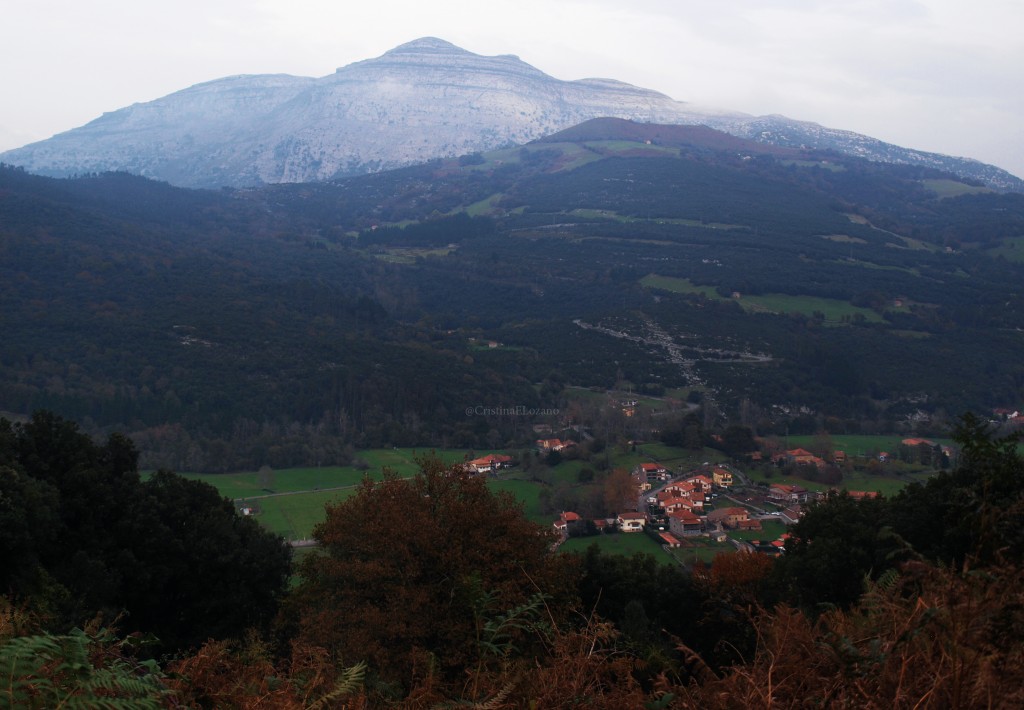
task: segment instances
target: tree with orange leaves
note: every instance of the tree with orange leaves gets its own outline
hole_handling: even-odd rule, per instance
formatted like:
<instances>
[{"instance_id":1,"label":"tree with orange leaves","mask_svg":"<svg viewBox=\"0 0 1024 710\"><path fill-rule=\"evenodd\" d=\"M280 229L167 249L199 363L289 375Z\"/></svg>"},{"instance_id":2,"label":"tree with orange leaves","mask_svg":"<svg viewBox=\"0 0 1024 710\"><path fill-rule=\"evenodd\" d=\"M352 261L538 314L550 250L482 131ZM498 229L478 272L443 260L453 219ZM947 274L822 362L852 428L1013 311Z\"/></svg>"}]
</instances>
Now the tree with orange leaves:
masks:
<instances>
[{"instance_id":1,"label":"tree with orange leaves","mask_svg":"<svg viewBox=\"0 0 1024 710\"><path fill-rule=\"evenodd\" d=\"M348 665L365 660L374 674L407 687L422 685L427 675L443 681L458 678L488 654L500 655L514 646L516 654L528 653L534 635L529 625L540 621L539 613L509 622L509 612L542 598L548 605L545 618L575 589L569 561L549 552L553 533L525 519L520 505L510 495L491 493L484 479L470 475L460 465L446 466L436 457L420 460L421 472L410 480L387 474L382 481L365 480L352 497L327 506L326 520L313 531L321 548L299 565L300 584L293 595L291 615L298 625L300 641L328 649L338 662ZM495 637L500 626L500 644Z\"/></svg>"}]
</instances>

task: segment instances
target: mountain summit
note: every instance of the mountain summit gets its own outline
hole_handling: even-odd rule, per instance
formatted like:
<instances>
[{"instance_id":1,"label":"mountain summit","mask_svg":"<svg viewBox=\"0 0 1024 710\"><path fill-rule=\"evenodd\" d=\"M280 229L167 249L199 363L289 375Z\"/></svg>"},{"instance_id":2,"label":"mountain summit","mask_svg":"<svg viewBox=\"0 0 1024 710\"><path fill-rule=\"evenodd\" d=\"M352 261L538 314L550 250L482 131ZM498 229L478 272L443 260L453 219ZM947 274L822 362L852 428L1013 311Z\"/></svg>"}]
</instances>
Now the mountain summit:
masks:
<instances>
[{"instance_id":1,"label":"mountain summit","mask_svg":"<svg viewBox=\"0 0 1024 710\"><path fill-rule=\"evenodd\" d=\"M1024 189L1022 181L1000 169L974 161L905 149L863 136L777 116L758 117L703 108L645 89L609 79L557 80L512 55L480 56L440 39L429 37L403 44L374 59L354 62L321 79L280 75L241 75L202 83L164 97L107 113L86 125L0 155L1 161L53 176L122 170L189 187L246 186L270 183L316 181L398 167L429 160L524 143L599 116L662 124L701 124L764 143L796 147L829 148L875 160L930 165L1001 188Z\"/></svg>"}]
</instances>

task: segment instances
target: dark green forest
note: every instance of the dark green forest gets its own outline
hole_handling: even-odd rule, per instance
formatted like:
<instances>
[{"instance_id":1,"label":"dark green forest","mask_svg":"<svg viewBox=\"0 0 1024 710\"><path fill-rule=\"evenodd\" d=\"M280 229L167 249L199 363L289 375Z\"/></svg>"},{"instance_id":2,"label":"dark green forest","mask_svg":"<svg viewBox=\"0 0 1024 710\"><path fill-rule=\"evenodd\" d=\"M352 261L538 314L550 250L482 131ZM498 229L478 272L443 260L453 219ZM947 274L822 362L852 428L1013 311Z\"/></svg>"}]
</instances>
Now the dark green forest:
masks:
<instances>
[{"instance_id":1,"label":"dark green forest","mask_svg":"<svg viewBox=\"0 0 1024 710\"><path fill-rule=\"evenodd\" d=\"M703 130L660 132L611 122L595 132L567 133L517 149L333 182L245 190L189 191L119 173L53 181L4 166L0 176L0 410L21 417L41 407L75 419L93 436L126 430L137 444L145 467L211 471L348 462L358 447L401 446L512 447L530 439L529 421L465 416L466 409L484 402L563 409L562 387L631 388L655 393L705 391L726 424L744 400L759 407L758 433L783 432L802 407L818 420L841 421L845 432L902 431L923 421L942 431L959 412L1018 406L1024 397L1024 195L995 193L932 170L867 162L841 156L758 146ZM687 367L671 360L665 342L683 349ZM475 344L492 340L502 345L489 351Z\"/></svg>"}]
</instances>

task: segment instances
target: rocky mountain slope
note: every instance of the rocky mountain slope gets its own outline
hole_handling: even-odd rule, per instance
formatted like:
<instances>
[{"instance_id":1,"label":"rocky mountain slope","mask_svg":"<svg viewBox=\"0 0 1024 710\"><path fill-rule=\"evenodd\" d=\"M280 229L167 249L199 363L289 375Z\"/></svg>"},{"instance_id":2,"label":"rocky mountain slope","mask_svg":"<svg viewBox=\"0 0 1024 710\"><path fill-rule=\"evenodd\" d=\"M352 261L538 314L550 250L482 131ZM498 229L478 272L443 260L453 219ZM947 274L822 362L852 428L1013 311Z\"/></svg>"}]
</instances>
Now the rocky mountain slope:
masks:
<instances>
[{"instance_id":1,"label":"rocky mountain slope","mask_svg":"<svg viewBox=\"0 0 1024 710\"><path fill-rule=\"evenodd\" d=\"M316 181L370 172L527 142L598 116L668 124L701 124L768 144L832 149L874 160L934 166L999 188L1024 190L1024 181L994 167L976 161L905 149L860 135L776 116L759 117L707 109L677 101L657 92L606 79L558 80L510 55L488 57L470 53L440 39L424 38L397 47L378 58L357 62L319 79L279 75L234 76L204 83L147 103L137 104L106 114L88 124L37 143L0 154L0 160L42 174L59 176L121 169L188 187L246 186L270 183Z\"/></svg>"}]
</instances>

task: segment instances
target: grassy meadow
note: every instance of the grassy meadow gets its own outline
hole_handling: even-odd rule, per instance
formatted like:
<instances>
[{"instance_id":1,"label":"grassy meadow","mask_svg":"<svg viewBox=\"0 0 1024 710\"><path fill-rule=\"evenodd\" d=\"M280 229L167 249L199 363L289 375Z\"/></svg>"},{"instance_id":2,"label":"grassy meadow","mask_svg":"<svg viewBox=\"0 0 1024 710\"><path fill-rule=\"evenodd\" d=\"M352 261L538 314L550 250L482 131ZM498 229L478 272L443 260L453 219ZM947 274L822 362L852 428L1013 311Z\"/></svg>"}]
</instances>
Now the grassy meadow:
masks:
<instances>
[{"instance_id":1,"label":"grassy meadow","mask_svg":"<svg viewBox=\"0 0 1024 710\"><path fill-rule=\"evenodd\" d=\"M745 311L753 313L798 313L810 317L816 312L823 313L826 324L839 324L858 315L862 316L867 322L882 322L883 318L873 310L854 306L847 301L810 296L795 296L783 294L773 294L751 295L742 294L736 301ZM695 285L687 279L668 277L651 274L642 278L640 282L644 287L685 294L704 294L706 298L718 300L729 300L719 295L712 287Z\"/></svg>"},{"instance_id":2,"label":"grassy meadow","mask_svg":"<svg viewBox=\"0 0 1024 710\"><path fill-rule=\"evenodd\" d=\"M277 470L262 474L254 471L222 474L183 473L185 477L210 483L238 506L253 509L255 518L268 529L290 540L308 539L315 525L323 519L325 504L351 496L365 476L378 481L386 468L403 477L411 477L420 469L416 459L425 454L434 454L447 463L462 461L488 452L461 450L422 451L411 449L378 449L358 452L357 456L367 467L312 467ZM721 452L710 449L691 451L654 442L640 445L636 450L608 449L611 467L631 469L639 463L657 461L675 473L695 468L705 461L716 462L728 460ZM531 479L518 468L487 479L493 491L507 492L520 502L527 518L546 527L554 518L553 514L542 512L540 503L545 484ZM878 491L889 497L913 480L924 480L932 471L922 471L896 462L885 471L855 470L846 473L842 486L847 489ZM611 535L570 540L564 549L582 551L594 541L611 551L627 554L643 551L668 559L658 544L643 535ZM896 436L837 436L832 437L833 444L853 456L861 456L882 450L895 451L900 439ZM566 460L541 475L548 485L579 485L580 470L592 469L598 482L602 475L593 461ZM829 486L777 475L766 476L759 468L747 472L752 481L798 484L810 490L826 490ZM688 549L685 555L709 558L726 548L702 542L697 549ZM814 437L792 436L787 440L790 447L813 445ZM753 537L767 536L767 531Z\"/></svg>"},{"instance_id":3,"label":"grassy meadow","mask_svg":"<svg viewBox=\"0 0 1024 710\"><path fill-rule=\"evenodd\" d=\"M672 558L666 555L661 546L646 534L642 533L617 533L583 537L570 538L558 548L562 551L584 554L591 545L597 545L602 552L629 556L640 553L652 554L658 560L667 564L672 563Z\"/></svg>"}]
</instances>

